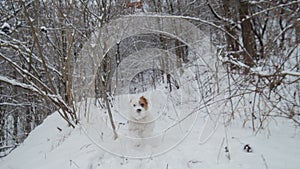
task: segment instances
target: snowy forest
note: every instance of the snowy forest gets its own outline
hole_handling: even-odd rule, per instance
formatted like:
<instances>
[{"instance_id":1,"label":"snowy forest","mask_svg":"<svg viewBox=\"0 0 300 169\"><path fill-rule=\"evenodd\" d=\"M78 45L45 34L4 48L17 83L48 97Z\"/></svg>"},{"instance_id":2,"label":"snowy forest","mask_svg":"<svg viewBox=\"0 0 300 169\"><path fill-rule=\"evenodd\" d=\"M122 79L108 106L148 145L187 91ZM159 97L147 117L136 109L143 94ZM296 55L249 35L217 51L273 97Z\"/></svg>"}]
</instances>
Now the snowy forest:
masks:
<instances>
[{"instance_id":1,"label":"snowy forest","mask_svg":"<svg viewBox=\"0 0 300 169\"><path fill-rule=\"evenodd\" d=\"M76 105L92 97L98 99L97 104L102 108L107 108L110 116L114 116L110 108L115 95L126 94L134 94L146 91L150 88L157 88L161 84L165 84L169 92L179 89L185 84L180 81L180 77L189 65L196 64L201 56L192 52L191 47L195 47L199 43L212 53L211 58L217 61L213 63L207 63L206 72L201 69L192 69L201 94L205 101L193 104L201 104L212 105L217 102L222 102L222 106L227 107L224 121L231 122L236 119L243 122L244 126L249 125L252 131L256 132L264 128L268 119L279 118L290 120L294 126L300 126L300 0L294 0L6 0L0 2L0 138L0 158L6 156L22 143L33 129L42 123L48 116L57 111L70 128L76 128L84 114L78 114ZM112 48L101 53L99 64L91 67L91 72L78 73L82 64L88 62L89 51L85 51L85 44L100 36L98 31L119 18L130 16L146 16L151 15L163 20L168 18L185 20L205 34L208 40L198 39L196 44L190 44L176 36L172 36L164 32L158 32L142 33L125 38L121 41L113 44ZM174 57L167 62L153 58L142 70L138 70L138 65L133 73L126 69L133 59L139 62L143 62L137 55L129 60L127 56L142 50L146 52L139 55L154 56L162 50L169 52ZM90 79L87 74L95 75L92 79L93 87L86 89L77 87L84 85ZM221 93L225 97L218 101L213 99ZM106 44L105 39L98 39L102 43ZM127 27L118 27L126 32ZM222 70L222 77L217 77ZM159 68L151 65L161 65ZM226 87L220 87L226 82ZM210 66L216 68L211 71ZM174 70L180 70L173 74ZM103 30L101 34L107 33Z\"/></svg>"}]
</instances>

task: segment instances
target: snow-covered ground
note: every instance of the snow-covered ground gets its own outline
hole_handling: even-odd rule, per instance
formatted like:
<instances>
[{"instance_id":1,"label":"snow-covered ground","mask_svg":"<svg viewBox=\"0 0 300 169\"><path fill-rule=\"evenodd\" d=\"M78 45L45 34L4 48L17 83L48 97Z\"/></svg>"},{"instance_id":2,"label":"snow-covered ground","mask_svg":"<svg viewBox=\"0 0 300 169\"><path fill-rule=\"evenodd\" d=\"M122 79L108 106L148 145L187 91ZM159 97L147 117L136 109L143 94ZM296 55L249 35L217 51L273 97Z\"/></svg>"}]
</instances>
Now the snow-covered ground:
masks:
<instances>
[{"instance_id":1,"label":"snow-covered ground","mask_svg":"<svg viewBox=\"0 0 300 169\"><path fill-rule=\"evenodd\" d=\"M123 168L121 169L146 168L181 169L190 168L231 169L235 168L246 169L261 168L270 169L297 169L300 165L300 132L293 122L282 118L271 118L265 121L264 129L253 133L250 121L246 122L237 117L229 122L224 105L217 104L218 99L225 97L221 95L213 97L217 103L204 106L205 100L196 90L199 85L188 72L180 78L181 88L170 93L162 85L155 90L140 94L115 96L112 102L112 110L119 138L114 141L107 112L91 99L86 102L78 103L78 115L81 123L74 129L69 127L56 111L44 121L42 125L38 126L21 145L4 158L0 158L0 169L7 169L108 169ZM140 147L133 146L134 138L128 137L127 123L128 103L130 98L139 97L143 95L149 99L150 111L155 116L155 126L153 137L145 139ZM251 147L251 151L244 150L246 145Z\"/></svg>"},{"instance_id":2,"label":"snow-covered ground","mask_svg":"<svg viewBox=\"0 0 300 169\"><path fill-rule=\"evenodd\" d=\"M300 134L299 129L295 128L291 121L280 119L275 119L271 121L266 129L254 134L250 128L242 128L242 124L236 121L227 126L223 125L221 116L219 122L216 126L208 117L198 112L198 116L190 116L194 118L173 131L167 131L165 129L177 123L172 123L172 114L169 114L170 117L169 122L166 115L159 115L156 126L156 134L165 137L158 137L153 140L145 141L145 145L141 147L134 147L126 135L126 121L122 122L122 115L116 115L115 118L118 128L119 138L114 141L109 127L106 114L95 106L90 106L89 119L82 120L80 125L73 129L67 126L60 116L56 113L48 117L43 124L36 128L22 144L9 155L7 157L0 159L0 169L52 169L56 168L65 169L71 169L122 168L126 169L139 168L163 168L167 169L178 168L215 168L226 169L239 168L246 169L259 168L280 169L284 168L289 169L297 169L300 165ZM116 98L115 102L121 103L119 107L126 105L128 97L121 96ZM247 143L252 149L252 152L248 152L243 149ZM126 110L114 106L114 111L119 110ZM188 124L193 127L191 131L182 129L188 129ZM152 104L156 104L152 98ZM162 102L159 98L157 103ZM164 121L165 126L162 125Z\"/></svg>"}]
</instances>

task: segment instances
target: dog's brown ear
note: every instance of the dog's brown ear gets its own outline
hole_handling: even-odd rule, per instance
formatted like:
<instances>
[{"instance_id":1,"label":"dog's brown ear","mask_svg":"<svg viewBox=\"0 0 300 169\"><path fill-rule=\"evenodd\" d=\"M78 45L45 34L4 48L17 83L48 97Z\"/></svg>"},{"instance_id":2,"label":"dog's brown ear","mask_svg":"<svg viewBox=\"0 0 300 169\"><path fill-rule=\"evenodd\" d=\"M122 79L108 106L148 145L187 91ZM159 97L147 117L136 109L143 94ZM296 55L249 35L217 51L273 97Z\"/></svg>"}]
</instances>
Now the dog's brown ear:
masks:
<instances>
[{"instance_id":1,"label":"dog's brown ear","mask_svg":"<svg viewBox=\"0 0 300 169\"><path fill-rule=\"evenodd\" d=\"M148 107L148 100L143 96L140 97L140 103L141 101L144 105L145 103L145 107L144 107L147 111Z\"/></svg>"},{"instance_id":2,"label":"dog's brown ear","mask_svg":"<svg viewBox=\"0 0 300 169\"><path fill-rule=\"evenodd\" d=\"M141 96L140 99L141 100L145 103L148 104L148 100L143 96Z\"/></svg>"}]
</instances>

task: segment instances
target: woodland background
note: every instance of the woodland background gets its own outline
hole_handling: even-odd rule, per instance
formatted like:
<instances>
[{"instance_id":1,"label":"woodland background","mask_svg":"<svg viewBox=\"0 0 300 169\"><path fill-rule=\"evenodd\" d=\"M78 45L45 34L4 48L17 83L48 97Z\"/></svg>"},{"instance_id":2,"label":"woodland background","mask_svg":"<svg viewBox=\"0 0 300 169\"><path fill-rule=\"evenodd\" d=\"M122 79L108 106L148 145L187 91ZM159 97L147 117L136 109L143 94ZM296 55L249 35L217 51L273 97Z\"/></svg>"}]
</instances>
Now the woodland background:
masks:
<instances>
[{"instance_id":1,"label":"woodland background","mask_svg":"<svg viewBox=\"0 0 300 169\"><path fill-rule=\"evenodd\" d=\"M92 36L93 32L112 20L124 15L131 15L135 13L157 13L161 15L171 15L183 17L187 19L209 35L211 44L217 47L216 55L227 69L228 79L238 87L228 89L228 93L235 93L235 97L241 99L250 94L254 97L251 102L263 102L268 107L268 111L262 111L261 107L249 103L249 120L258 119L261 125L266 118L278 116L292 120L296 126L300 124L299 116L300 112L300 46L300 0L254 0L250 1L244 0L147 0L135 2L128 0L7 0L0 2L0 66L0 155L5 156L23 141L34 128L43 122L46 117L56 110L61 109L61 115L73 128L78 121L74 109L74 99L72 93L72 84L74 64L77 60L78 55L84 44ZM129 46L134 41L143 41L142 45L146 45L168 49L168 45L177 47L173 50L178 57L178 67L187 61L186 54L186 49L179 41L158 35L143 35L130 38L123 42L123 53L136 49ZM110 68L118 66L118 57L111 62L104 62L102 70L106 74ZM111 91L108 77L105 82L99 82L107 91ZM96 89L97 97L108 98L101 89ZM232 109L228 116L235 118L234 105L230 105ZM149 70L146 74L159 74L162 73ZM260 127L253 125L253 131ZM136 78L143 76L142 71ZM238 102L231 102L231 104L241 104ZM110 55L114 56L115 49ZM138 82L145 79L141 78Z\"/></svg>"}]
</instances>

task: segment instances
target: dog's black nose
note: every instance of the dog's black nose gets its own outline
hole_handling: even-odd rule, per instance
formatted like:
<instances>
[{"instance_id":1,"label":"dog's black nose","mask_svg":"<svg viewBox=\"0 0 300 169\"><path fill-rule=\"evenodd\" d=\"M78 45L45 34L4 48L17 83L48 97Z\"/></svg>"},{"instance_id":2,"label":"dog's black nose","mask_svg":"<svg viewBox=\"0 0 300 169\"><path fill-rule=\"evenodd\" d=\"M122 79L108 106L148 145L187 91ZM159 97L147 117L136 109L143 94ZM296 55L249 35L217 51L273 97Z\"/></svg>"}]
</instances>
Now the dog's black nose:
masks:
<instances>
[{"instance_id":1,"label":"dog's black nose","mask_svg":"<svg viewBox=\"0 0 300 169\"><path fill-rule=\"evenodd\" d=\"M136 113L139 113L143 110L140 109L135 110L138 112Z\"/></svg>"}]
</instances>

